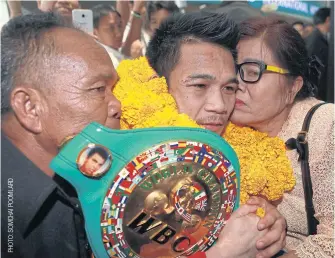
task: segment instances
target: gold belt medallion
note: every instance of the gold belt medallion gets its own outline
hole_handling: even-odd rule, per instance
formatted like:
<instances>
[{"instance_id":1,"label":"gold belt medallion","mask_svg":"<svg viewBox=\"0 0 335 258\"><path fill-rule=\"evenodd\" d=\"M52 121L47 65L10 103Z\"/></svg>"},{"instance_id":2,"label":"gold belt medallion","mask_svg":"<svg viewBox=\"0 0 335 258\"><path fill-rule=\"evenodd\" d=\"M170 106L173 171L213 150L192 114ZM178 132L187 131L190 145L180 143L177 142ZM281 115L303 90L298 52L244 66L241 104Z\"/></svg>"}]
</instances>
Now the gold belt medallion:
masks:
<instances>
[{"instance_id":1,"label":"gold belt medallion","mask_svg":"<svg viewBox=\"0 0 335 258\"><path fill-rule=\"evenodd\" d=\"M162 144L154 147L144 152L127 164L115 178L107 193L102 207L101 222L102 234L105 248L110 257L144 257L148 258L167 257L176 257L206 250L214 243L234 208L238 188L235 171L230 162L219 152L207 145L201 143L180 141Z\"/></svg>"}]
</instances>

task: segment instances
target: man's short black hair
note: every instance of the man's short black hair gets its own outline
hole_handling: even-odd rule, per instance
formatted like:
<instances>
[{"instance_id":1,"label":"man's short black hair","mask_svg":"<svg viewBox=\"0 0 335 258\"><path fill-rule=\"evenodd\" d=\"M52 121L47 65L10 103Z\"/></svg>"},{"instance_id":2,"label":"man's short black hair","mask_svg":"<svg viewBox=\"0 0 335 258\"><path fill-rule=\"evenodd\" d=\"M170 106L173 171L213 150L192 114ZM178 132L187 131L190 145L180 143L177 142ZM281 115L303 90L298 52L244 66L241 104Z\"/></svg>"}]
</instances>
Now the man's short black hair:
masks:
<instances>
[{"instance_id":1,"label":"man's short black hair","mask_svg":"<svg viewBox=\"0 0 335 258\"><path fill-rule=\"evenodd\" d=\"M170 74L179 60L180 54L180 48L183 43L194 42L206 42L218 45L225 48L231 52L235 61L236 61L237 53L236 49L239 38L239 32L236 24L224 14L220 13L194 12L195 13L179 14L175 14L171 16L164 22L160 26L155 32L152 39L149 43L146 54L150 64L159 76L164 76L168 80Z\"/></svg>"},{"instance_id":2,"label":"man's short black hair","mask_svg":"<svg viewBox=\"0 0 335 258\"><path fill-rule=\"evenodd\" d=\"M292 26L299 25L303 26L304 28L304 23L300 21L297 21L293 23Z\"/></svg>"},{"instance_id":3,"label":"man's short black hair","mask_svg":"<svg viewBox=\"0 0 335 258\"><path fill-rule=\"evenodd\" d=\"M87 155L87 159L88 158L94 155L94 154L98 154L100 156L106 161L108 159L109 155L107 151L103 148L98 146L95 147L90 149Z\"/></svg>"},{"instance_id":4,"label":"man's short black hair","mask_svg":"<svg viewBox=\"0 0 335 258\"><path fill-rule=\"evenodd\" d=\"M101 18L110 14L111 13L115 13L120 17L121 17L120 13L111 5L107 4L100 4L98 5L97 5L92 8L93 16L93 22L94 28L98 28L100 21Z\"/></svg>"},{"instance_id":5,"label":"man's short black hair","mask_svg":"<svg viewBox=\"0 0 335 258\"><path fill-rule=\"evenodd\" d=\"M329 8L323 7L325 8L321 8L316 11L313 17L314 26L315 25L322 24L326 22L327 17L330 17L331 9Z\"/></svg>"},{"instance_id":6,"label":"man's short black hair","mask_svg":"<svg viewBox=\"0 0 335 258\"><path fill-rule=\"evenodd\" d=\"M6 113L11 110L10 101L10 95L14 87L18 83L36 82L41 79L37 77L41 76L39 69L43 60L47 60L55 51L55 44L53 36L44 36L51 30L57 28L74 28L55 13L42 13L19 16L12 19L2 28L1 35L1 113Z\"/></svg>"},{"instance_id":7,"label":"man's short black hair","mask_svg":"<svg viewBox=\"0 0 335 258\"><path fill-rule=\"evenodd\" d=\"M175 3L174 1L147 1L146 10L147 16L147 20L149 21L151 20L151 16L153 13L158 11L162 9L166 10L170 13L179 13L179 11L180 11L178 7Z\"/></svg>"}]
</instances>

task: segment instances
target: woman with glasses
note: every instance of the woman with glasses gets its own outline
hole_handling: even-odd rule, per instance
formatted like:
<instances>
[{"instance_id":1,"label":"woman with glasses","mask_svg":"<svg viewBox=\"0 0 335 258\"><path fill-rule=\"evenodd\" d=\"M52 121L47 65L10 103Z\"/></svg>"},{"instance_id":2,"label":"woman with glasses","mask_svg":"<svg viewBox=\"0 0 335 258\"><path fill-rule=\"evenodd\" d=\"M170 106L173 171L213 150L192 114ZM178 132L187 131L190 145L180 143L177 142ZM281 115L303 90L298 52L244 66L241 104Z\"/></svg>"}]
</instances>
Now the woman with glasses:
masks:
<instances>
[{"instance_id":1,"label":"woman with glasses","mask_svg":"<svg viewBox=\"0 0 335 258\"><path fill-rule=\"evenodd\" d=\"M277 203L279 211L286 217L288 226L287 239L287 253L281 257L334 257L334 191L333 187L334 179L334 104L327 104L319 106L312 116L308 115L311 120L303 125L307 114L311 108L322 102L315 98L319 74L318 69L318 60L308 57L304 41L296 30L286 23L270 17L249 19L240 25L241 38L238 45L238 57L239 89L236 94L236 100L235 109L231 119L233 123L251 127L255 129L283 139L287 144L288 149L287 154L291 161L296 178L296 185L293 191L284 195L283 199Z\"/></svg>"}]
</instances>

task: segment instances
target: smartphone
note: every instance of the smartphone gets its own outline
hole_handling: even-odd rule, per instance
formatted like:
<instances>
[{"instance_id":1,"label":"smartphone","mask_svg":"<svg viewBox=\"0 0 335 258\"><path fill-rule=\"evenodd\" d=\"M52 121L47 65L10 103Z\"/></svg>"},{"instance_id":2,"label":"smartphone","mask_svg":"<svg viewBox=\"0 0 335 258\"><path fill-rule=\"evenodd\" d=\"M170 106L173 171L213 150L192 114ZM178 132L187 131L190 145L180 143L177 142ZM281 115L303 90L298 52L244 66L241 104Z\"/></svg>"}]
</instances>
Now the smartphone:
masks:
<instances>
[{"instance_id":1,"label":"smartphone","mask_svg":"<svg viewBox=\"0 0 335 258\"><path fill-rule=\"evenodd\" d=\"M86 32L86 33L93 34L93 14L92 10L82 9L76 9L72 10L72 19L74 26Z\"/></svg>"}]
</instances>

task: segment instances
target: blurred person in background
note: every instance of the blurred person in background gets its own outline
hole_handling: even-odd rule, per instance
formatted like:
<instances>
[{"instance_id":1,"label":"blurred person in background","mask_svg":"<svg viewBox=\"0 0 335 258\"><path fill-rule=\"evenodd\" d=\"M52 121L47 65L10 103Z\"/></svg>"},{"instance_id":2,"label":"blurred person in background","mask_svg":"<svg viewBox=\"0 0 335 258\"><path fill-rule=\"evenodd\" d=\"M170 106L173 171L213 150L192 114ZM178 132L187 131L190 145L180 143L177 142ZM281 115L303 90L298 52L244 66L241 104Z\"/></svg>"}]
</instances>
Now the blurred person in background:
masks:
<instances>
[{"instance_id":1,"label":"blurred person in background","mask_svg":"<svg viewBox=\"0 0 335 258\"><path fill-rule=\"evenodd\" d=\"M80 8L80 5L78 0L59 1L41 0L37 0L37 6L40 11L45 12L53 12L58 14L64 18L66 22L72 23L72 10ZM19 1L7 0L7 2L10 14L10 18L13 18L17 16L22 15L22 6L21 1Z\"/></svg>"},{"instance_id":2,"label":"blurred person in background","mask_svg":"<svg viewBox=\"0 0 335 258\"><path fill-rule=\"evenodd\" d=\"M327 78L328 54L329 56L328 47L328 42L327 37L330 30L330 8L321 8L313 15L313 20L315 27L313 31L309 36L305 38L306 45L308 53L310 56L314 55L318 57L323 65L323 67L321 70L321 76L318 85L318 91L319 89L318 97L322 100L327 100Z\"/></svg>"},{"instance_id":3,"label":"blurred person in background","mask_svg":"<svg viewBox=\"0 0 335 258\"><path fill-rule=\"evenodd\" d=\"M121 15L121 17L124 27L123 41L124 47L122 53L131 58L136 58L142 55L142 43L144 47L149 43L150 37L146 25L145 15L146 11L146 2L141 0L131 1L117 0L116 4L116 8Z\"/></svg>"},{"instance_id":4,"label":"blurred person in background","mask_svg":"<svg viewBox=\"0 0 335 258\"><path fill-rule=\"evenodd\" d=\"M141 37L142 21L141 15L138 12L144 8L145 2L143 1L136 1L132 6L133 8L131 12L131 21L127 24L126 28L128 28L127 35L124 35L124 28L122 15L111 5L107 4L100 4L92 8L94 20L94 34L98 40L100 44L102 44L109 54L113 62L115 69L119 64L121 60L129 58L131 55L131 46L133 42L137 40ZM128 4L126 1L124 4Z\"/></svg>"},{"instance_id":5,"label":"blurred person in background","mask_svg":"<svg viewBox=\"0 0 335 258\"><path fill-rule=\"evenodd\" d=\"M80 5L78 0L58 1L41 0L37 0L37 5L40 10L44 12L49 12L51 11L56 13L60 15L66 19L67 21L72 22L72 10L80 8Z\"/></svg>"},{"instance_id":6,"label":"blurred person in background","mask_svg":"<svg viewBox=\"0 0 335 258\"><path fill-rule=\"evenodd\" d=\"M304 23L300 21L297 21L292 24L293 28L297 30L300 35L303 36L304 34Z\"/></svg>"},{"instance_id":7,"label":"blurred person in background","mask_svg":"<svg viewBox=\"0 0 335 258\"><path fill-rule=\"evenodd\" d=\"M178 7L175 3L174 1L149 1L147 2L146 11L146 16L148 23L151 35L151 38L157 28L159 28L160 24L165 20L172 14L175 13L179 13L180 11Z\"/></svg>"},{"instance_id":8,"label":"blurred person in background","mask_svg":"<svg viewBox=\"0 0 335 258\"><path fill-rule=\"evenodd\" d=\"M146 54L146 49L149 41L155 31L165 19L167 19L171 14L175 13L179 13L180 11L178 7L174 1L147 1L145 11L146 11L145 18L145 30L149 38L145 40L138 40L133 43L131 48L132 58L136 58Z\"/></svg>"},{"instance_id":9,"label":"blurred person in background","mask_svg":"<svg viewBox=\"0 0 335 258\"><path fill-rule=\"evenodd\" d=\"M269 17L249 19L240 25L241 37L237 47L238 55L239 91L237 91L234 111L230 120L236 125L247 126L272 136L280 137L291 149L286 152L292 165L296 179L296 187L289 193L285 193L283 199L278 204L277 208L285 216L288 225L287 240L287 248L289 252L281 257L290 258L299 257L303 258L314 257L334 257L334 149L334 104L323 105L317 109L310 121L309 131L302 128L308 110L323 102L314 98L317 88L319 64L317 60L308 56L304 40L288 23ZM309 167L313 193L305 190L306 182L302 177L302 172L305 176L306 165L300 159L309 161ZM315 213L307 213L306 207L313 207L314 204ZM307 140L309 152L303 149Z\"/></svg>"},{"instance_id":10,"label":"blurred person in background","mask_svg":"<svg viewBox=\"0 0 335 258\"><path fill-rule=\"evenodd\" d=\"M304 38L308 37L313 31L314 29L314 25L312 24L306 24L304 28L304 32L303 37Z\"/></svg>"},{"instance_id":11,"label":"blurred person in background","mask_svg":"<svg viewBox=\"0 0 335 258\"><path fill-rule=\"evenodd\" d=\"M113 64L115 68L120 64L118 63L124 59L124 57L119 51L122 45L123 28L122 23L121 16L113 6L108 4L100 4L92 8L93 14L94 35L96 36L98 41L106 50L110 56L112 60Z\"/></svg>"}]
</instances>

